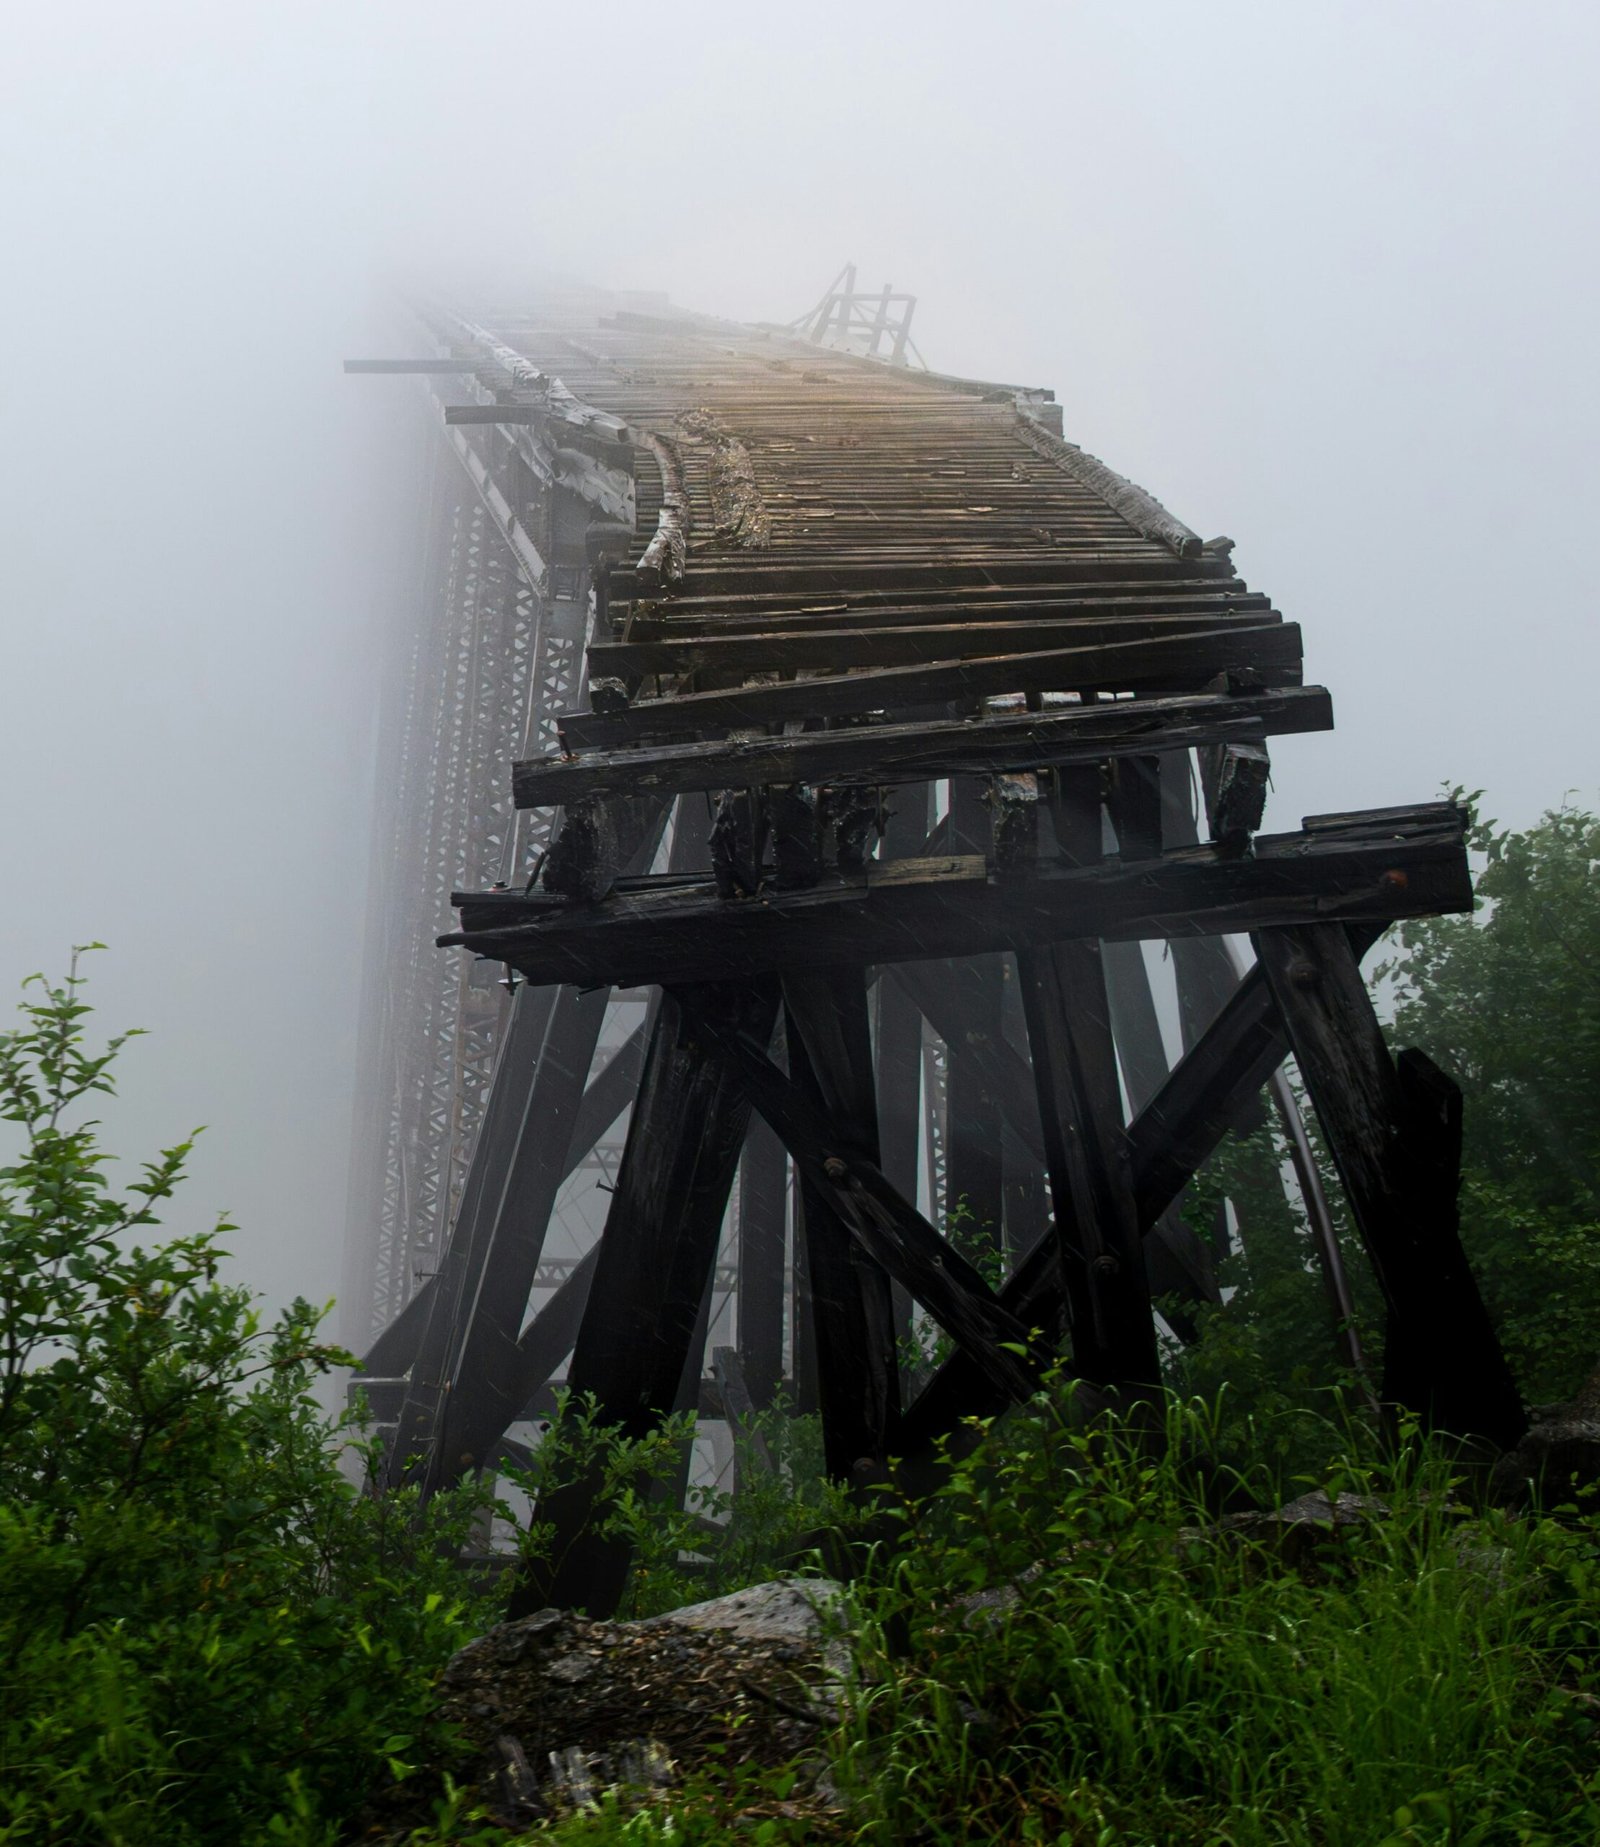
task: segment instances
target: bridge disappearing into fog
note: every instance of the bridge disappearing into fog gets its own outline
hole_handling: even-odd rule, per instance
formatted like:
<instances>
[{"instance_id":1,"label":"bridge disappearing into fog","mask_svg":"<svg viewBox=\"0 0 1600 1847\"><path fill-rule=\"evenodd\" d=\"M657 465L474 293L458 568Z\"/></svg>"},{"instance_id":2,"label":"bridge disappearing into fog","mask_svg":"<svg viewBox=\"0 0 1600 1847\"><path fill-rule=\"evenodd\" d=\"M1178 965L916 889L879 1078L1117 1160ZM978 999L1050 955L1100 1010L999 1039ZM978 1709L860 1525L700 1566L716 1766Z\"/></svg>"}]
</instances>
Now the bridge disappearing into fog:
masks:
<instances>
[{"instance_id":1,"label":"bridge disappearing into fog","mask_svg":"<svg viewBox=\"0 0 1600 1847\"><path fill-rule=\"evenodd\" d=\"M857 291L852 271L794 328L736 325L641 299L551 292L509 310L417 310L406 351L349 369L415 374L425 392L424 559L392 632L345 1300L392 1482L442 1484L522 1456L561 1377L635 1433L678 1406L731 1430L777 1398L821 1413L828 1470L859 1484L920 1469L961 1416L1003 1409L1061 1351L1093 1391L1137 1393L1159 1378L1158 1329L1186 1339L1229 1229L1181 1216L1183 1188L1225 1132L1274 1106L1296 1160L1334 1320L1349 1320L1338 1247L1281 1063L1295 1056L1388 1310L1383 1395L1451 1428L1514 1439L1523 1415L1455 1234L1460 1098L1425 1058L1385 1047L1357 962L1391 919L1470 907L1462 812L1444 803L1310 818L1292 832L1262 833L1271 736L1331 728L1329 694L1303 681L1301 633L1234 572L1229 540L1201 541L1147 493L1065 439L1052 393L914 369L909 297ZM525 1594L604 1612L619 1592L626 1559L590 1545ZM908 1365L906 1332L931 1320L954 1344L941 1367ZM584 1515L578 1488L545 1512L574 1531ZM1256 959L1241 969L1229 940L1249 934Z\"/></svg>"}]
</instances>

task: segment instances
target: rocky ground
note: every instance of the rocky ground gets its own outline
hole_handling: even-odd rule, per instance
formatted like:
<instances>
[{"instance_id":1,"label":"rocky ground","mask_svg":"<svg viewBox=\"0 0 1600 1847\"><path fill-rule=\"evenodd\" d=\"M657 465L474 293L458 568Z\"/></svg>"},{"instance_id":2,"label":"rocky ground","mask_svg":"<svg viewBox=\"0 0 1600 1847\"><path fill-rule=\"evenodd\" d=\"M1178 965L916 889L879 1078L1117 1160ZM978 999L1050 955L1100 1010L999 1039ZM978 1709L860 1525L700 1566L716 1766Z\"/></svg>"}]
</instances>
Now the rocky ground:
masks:
<instances>
[{"instance_id":1,"label":"rocky ground","mask_svg":"<svg viewBox=\"0 0 1600 1847\"><path fill-rule=\"evenodd\" d=\"M527 1825L581 1805L599 1790L620 1783L643 1799L678 1782L685 1771L714 1769L737 1808L741 1766L768 1768L807 1756L826 1717L844 1652L825 1635L825 1615L840 1591L830 1581L787 1579L639 1622L597 1622L553 1609L499 1625L455 1656L440 1679L438 1714L463 1741L456 1756L396 1784L375 1801L353 1838L392 1847L432 1819L446 1772L502 1825ZM832 1799L818 1763L781 1804L751 1791L749 1813L827 1814Z\"/></svg>"}]
</instances>

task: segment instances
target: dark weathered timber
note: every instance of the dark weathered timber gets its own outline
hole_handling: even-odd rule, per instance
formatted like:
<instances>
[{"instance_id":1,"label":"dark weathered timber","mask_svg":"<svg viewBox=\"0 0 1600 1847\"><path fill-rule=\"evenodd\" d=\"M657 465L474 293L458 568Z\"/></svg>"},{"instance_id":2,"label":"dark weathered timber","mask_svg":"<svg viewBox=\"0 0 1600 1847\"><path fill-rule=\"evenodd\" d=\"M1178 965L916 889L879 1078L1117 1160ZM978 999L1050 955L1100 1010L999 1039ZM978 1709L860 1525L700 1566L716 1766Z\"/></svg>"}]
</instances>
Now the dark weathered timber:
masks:
<instances>
[{"instance_id":1,"label":"dark weathered timber","mask_svg":"<svg viewBox=\"0 0 1600 1847\"><path fill-rule=\"evenodd\" d=\"M518 1395L523 1407L518 1419L537 1416L536 1397L571 1353L587 1306L598 1261L598 1242L578 1262L518 1338L515 1371Z\"/></svg>"},{"instance_id":2,"label":"dark weathered timber","mask_svg":"<svg viewBox=\"0 0 1600 1847\"><path fill-rule=\"evenodd\" d=\"M1006 1343L1027 1347L1027 1327L1007 1311L979 1274L888 1182L876 1165L855 1154L836 1152L848 1138L792 1080L783 1075L748 1034L739 1036L720 1024L700 1023L700 1031L725 1054L748 1088L752 1103L773 1125L800 1167L833 1199L841 1219L884 1268L897 1277L961 1347L972 1355L975 1367L1007 1393L1026 1393L1037 1375L1026 1359L1008 1351Z\"/></svg>"},{"instance_id":3,"label":"dark weathered timber","mask_svg":"<svg viewBox=\"0 0 1600 1847\"><path fill-rule=\"evenodd\" d=\"M382 1378L397 1377L405 1373L414 1360L430 1313L436 1278L428 1277L417 1289L400 1313L379 1335L362 1358L357 1370L360 1375Z\"/></svg>"},{"instance_id":4,"label":"dark weathered timber","mask_svg":"<svg viewBox=\"0 0 1600 1847\"><path fill-rule=\"evenodd\" d=\"M980 589L995 584L1097 583L1105 580L1167 582L1204 577L1231 580L1234 574L1226 561L1202 557L1183 562L1154 555L1144 548L1105 548L1101 550L1043 554L1036 560L992 549L977 557L949 556L930 560L925 554L896 558L787 560L755 563L750 558L689 568L679 582L680 598L712 596L741 597L768 592L823 596L889 588L902 597L916 588ZM606 593L613 605L657 596L661 580L618 565L606 573Z\"/></svg>"},{"instance_id":5,"label":"dark weathered timber","mask_svg":"<svg viewBox=\"0 0 1600 1847\"><path fill-rule=\"evenodd\" d=\"M1389 1310L1384 1394L1417 1413L1429 1426L1511 1447L1526 1428L1526 1416L1494 1330L1460 1249L1456 1198L1459 1181L1459 1096L1436 1069L1412 1059L1404 1083L1391 1057L1345 932L1324 926L1261 930L1253 937L1258 954Z\"/></svg>"},{"instance_id":6,"label":"dark weathered timber","mask_svg":"<svg viewBox=\"0 0 1600 1847\"><path fill-rule=\"evenodd\" d=\"M1264 745L1245 743L1212 747L1200 754L1210 836L1224 851L1242 852L1262 822L1271 772L1270 757Z\"/></svg>"},{"instance_id":7,"label":"dark weathered timber","mask_svg":"<svg viewBox=\"0 0 1600 1847\"><path fill-rule=\"evenodd\" d=\"M1261 737L1331 729L1333 708L1325 689L1291 687L1242 695L1204 694L1094 702L1047 712L901 724L867 724L835 731L705 743L685 743L521 761L512 767L517 807L550 806L623 791L659 794L780 783L852 782L872 785L922 781L946 776L1083 763L1113 757L1234 742L1258 742Z\"/></svg>"},{"instance_id":8,"label":"dark weathered timber","mask_svg":"<svg viewBox=\"0 0 1600 1847\"><path fill-rule=\"evenodd\" d=\"M570 751L605 749L639 740L688 733L712 733L821 715L831 718L942 705L971 706L984 699L1009 693L1128 691L1156 687L1168 692L1200 688L1228 665L1253 665L1282 687L1299 684L1303 664L1299 626L1283 624L1204 630L1158 640L981 657L638 701L621 713L573 713L559 723L563 745Z\"/></svg>"},{"instance_id":9,"label":"dark weathered timber","mask_svg":"<svg viewBox=\"0 0 1600 1847\"><path fill-rule=\"evenodd\" d=\"M1195 559L1202 555L1204 542L1147 492L1077 446L1067 442L1019 409L1017 413L1017 429L1029 446L1098 495L1142 535L1160 541L1178 558Z\"/></svg>"},{"instance_id":10,"label":"dark weathered timber","mask_svg":"<svg viewBox=\"0 0 1600 1847\"><path fill-rule=\"evenodd\" d=\"M1156 1096L1134 1118L1127 1131L1129 1177L1141 1228L1147 1235L1225 1134L1248 1114L1264 1083L1290 1051L1264 972L1258 965L1247 973L1219 1015L1182 1058ZM932 1486L935 1448L965 1418L994 1416L1005 1407L1008 1397L962 1351L952 1355L901 1418L900 1442L908 1486ZM1064 1338L1066 1303L1059 1249L1054 1239L1045 1240L1028 1253L1000 1292L1003 1306L1050 1345ZM1380 932L1359 925L1350 939L1358 958Z\"/></svg>"},{"instance_id":11,"label":"dark weathered timber","mask_svg":"<svg viewBox=\"0 0 1600 1847\"><path fill-rule=\"evenodd\" d=\"M1155 1330L1120 1120L1116 1072L1097 943L1087 940L1027 951L1016 960L1033 1060L1055 1232L1072 1331L1073 1369L1097 1383L1151 1391L1160 1379Z\"/></svg>"},{"instance_id":12,"label":"dark weathered timber","mask_svg":"<svg viewBox=\"0 0 1600 1847\"><path fill-rule=\"evenodd\" d=\"M678 1397L748 1119L750 1105L740 1081L688 1026L680 997L667 990L658 1005L640 1087L596 1263L595 1278L567 1377L574 1395L594 1394L601 1420L632 1437L643 1436L671 1410ZM614 1609L626 1578L628 1551L588 1533L598 1483L587 1478L555 1491L535 1514L553 1523L566 1545L520 1578L512 1614L552 1604L604 1616ZM731 1031L747 1031L762 1046L770 1035L777 1004L775 988L725 988L695 998L705 1017L725 1016Z\"/></svg>"},{"instance_id":13,"label":"dark weathered timber","mask_svg":"<svg viewBox=\"0 0 1600 1847\"><path fill-rule=\"evenodd\" d=\"M1259 837L1253 857L1228 859L1211 847L1176 849L1155 860L1077 869L1041 865L1032 877L996 879L976 857L874 864L854 880L826 880L811 891L765 893L753 902L723 904L707 886L621 893L605 906L577 913L528 906L504 894L485 894L463 905L464 932L447 938L517 967L533 981L617 982L743 978L797 968L878 964L1026 948L1074 936L1176 938L1314 921L1385 920L1471 909L1472 897L1460 814L1429 809L1373 832L1359 828Z\"/></svg>"},{"instance_id":14,"label":"dark weathered timber","mask_svg":"<svg viewBox=\"0 0 1600 1847\"><path fill-rule=\"evenodd\" d=\"M1138 943L1112 942L1101 945L1101 961L1118 1060L1130 1110L1135 1117L1157 1093L1168 1076L1169 1066L1142 948ZM1154 1222L1144 1240L1145 1267L1151 1296L1220 1303L1221 1297L1208 1251L1172 1206ZM1191 1340L1197 1331L1194 1321L1169 1303L1166 1319L1182 1340Z\"/></svg>"},{"instance_id":15,"label":"dark weathered timber","mask_svg":"<svg viewBox=\"0 0 1600 1847\"><path fill-rule=\"evenodd\" d=\"M1007 1124L1035 1164L1043 1163L1043 1148L1029 1062L1002 1034L998 1040L984 1039L969 1047L974 1062L982 1069L982 1081L989 1093L998 1098ZM947 1045L960 1032L959 1015L951 1000L954 990L954 965L948 961L902 963L887 968L881 986L885 992L900 990ZM915 1192L913 1169L912 1184L902 1190Z\"/></svg>"},{"instance_id":16,"label":"dark weathered timber","mask_svg":"<svg viewBox=\"0 0 1600 1847\"><path fill-rule=\"evenodd\" d=\"M590 643L590 673L633 685L652 675L696 675L701 682L728 684L753 673L812 671L838 674L848 669L891 669L943 662L1093 647L1162 644L1196 634L1275 625L1282 619L1266 607L1198 609L1153 613L1080 614L1069 604L1050 615L1031 606L1005 605L970 622L945 622L946 610L923 608L894 623L879 623L877 611L852 611L848 625L800 611L777 612L767 620L774 626L724 633L721 628L653 639L630 626L628 640ZM1020 606L1031 610L1025 618L1011 613Z\"/></svg>"},{"instance_id":17,"label":"dark weathered timber","mask_svg":"<svg viewBox=\"0 0 1600 1847\"><path fill-rule=\"evenodd\" d=\"M770 1405L782 1379L788 1174L785 1150L764 1119L753 1117L747 1130L739 1174L738 1261L739 1282L737 1336L743 1375L756 1404L763 1409Z\"/></svg>"},{"instance_id":18,"label":"dark weathered timber","mask_svg":"<svg viewBox=\"0 0 1600 1847\"><path fill-rule=\"evenodd\" d=\"M825 1464L836 1479L883 1471L900 1408L896 1334L890 1277L876 1253L860 1237L850 1211L841 1209L840 1189L827 1162L851 1155L876 1165L879 1152L867 994L861 970L787 977L783 983L790 1082L802 1109L811 1108L813 1126L824 1122L831 1149L802 1162L795 1148L801 1186L801 1228L806 1244ZM767 1115L769 1126L787 1142L783 1124Z\"/></svg>"},{"instance_id":19,"label":"dark weathered timber","mask_svg":"<svg viewBox=\"0 0 1600 1847\"><path fill-rule=\"evenodd\" d=\"M1010 584L988 583L953 589L921 583L897 591L892 583L876 590L858 589L838 598L786 594L676 599L638 606L631 613L626 628L632 641L681 643L791 632L809 634L837 631L846 645L852 632L942 624L950 633L1033 620L1046 625L1040 646L1068 645L1058 624L1107 617L1175 616L1212 618L1219 625L1236 619L1266 624L1279 619L1268 598L1233 578L1217 581L1114 582L1110 581ZM824 670L840 663L823 661Z\"/></svg>"},{"instance_id":20,"label":"dark weathered timber","mask_svg":"<svg viewBox=\"0 0 1600 1847\"><path fill-rule=\"evenodd\" d=\"M1111 766L1108 806L1120 857L1125 860L1158 858L1163 848L1162 805L1160 782L1160 757L1153 755L1121 756Z\"/></svg>"},{"instance_id":21,"label":"dark weathered timber","mask_svg":"<svg viewBox=\"0 0 1600 1847\"><path fill-rule=\"evenodd\" d=\"M1160 1370L1137 1211L1131 1183L1111 1022L1097 939L1082 938L1027 951L1017 956L1017 973L1032 1060L1051 1196L1054 1235L1068 1304L1072 1359L1078 1374L1099 1384L1149 1393L1159 1385ZM1090 870L1100 855L1103 822L1093 771L1058 778L1052 816L1059 849L1080 866Z\"/></svg>"},{"instance_id":22,"label":"dark weathered timber","mask_svg":"<svg viewBox=\"0 0 1600 1847\"><path fill-rule=\"evenodd\" d=\"M609 1057L601 1070L592 1076L587 1086L575 1120L563 1179L567 1178L581 1160L595 1145L631 1102L636 1089L648 1036L646 1024L641 1023Z\"/></svg>"},{"instance_id":23,"label":"dark weathered timber","mask_svg":"<svg viewBox=\"0 0 1600 1847\"><path fill-rule=\"evenodd\" d=\"M410 1479L429 1486L437 1471L432 1455L439 1434L440 1414L465 1305L473 1298L495 1234L508 1177L515 1162L529 1089L536 1073L557 996L554 990L521 988L513 998L500 1065L506 1080L492 1090L448 1241L426 1289L428 1305L410 1362L410 1382L394 1436L385 1448L381 1480L391 1489Z\"/></svg>"},{"instance_id":24,"label":"dark weathered timber","mask_svg":"<svg viewBox=\"0 0 1600 1847\"><path fill-rule=\"evenodd\" d=\"M473 1289L463 1297L461 1332L448 1371L452 1386L441 1406L439 1432L430 1452L430 1472L441 1482L454 1481L486 1465L492 1446L516 1417L526 1396L517 1346L551 1212L566 1169L566 1159L607 1003L604 988L584 993L564 988L557 996L526 1100L505 1188Z\"/></svg>"},{"instance_id":25,"label":"dark weathered timber","mask_svg":"<svg viewBox=\"0 0 1600 1847\"><path fill-rule=\"evenodd\" d=\"M623 869L636 860L647 842L661 838L668 805L660 796L617 793L577 800L566 808L542 870L542 882L546 891L582 902L596 902L610 893Z\"/></svg>"},{"instance_id":26,"label":"dark weathered timber","mask_svg":"<svg viewBox=\"0 0 1600 1847\"><path fill-rule=\"evenodd\" d=\"M990 1081L991 1049L1004 1043L1001 964L993 955L967 959L948 967L946 1054L945 1221L948 1228L961 1213L967 1233L997 1250L1001 1247L1004 1197L1000 1099ZM985 782L965 777L951 780L948 841L954 854L986 854L993 822ZM1011 867L1006 875L1025 876L1026 868Z\"/></svg>"}]
</instances>

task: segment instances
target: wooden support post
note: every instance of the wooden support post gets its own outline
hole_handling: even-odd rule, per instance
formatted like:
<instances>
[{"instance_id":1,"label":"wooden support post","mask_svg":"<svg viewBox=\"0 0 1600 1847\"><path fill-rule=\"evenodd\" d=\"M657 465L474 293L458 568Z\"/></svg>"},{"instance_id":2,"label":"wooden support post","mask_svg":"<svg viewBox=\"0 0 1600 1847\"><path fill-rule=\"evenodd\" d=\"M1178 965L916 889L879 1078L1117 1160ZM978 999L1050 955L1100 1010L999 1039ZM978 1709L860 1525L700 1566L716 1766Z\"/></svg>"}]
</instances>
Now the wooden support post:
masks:
<instances>
[{"instance_id":1,"label":"wooden support post","mask_svg":"<svg viewBox=\"0 0 1600 1847\"><path fill-rule=\"evenodd\" d=\"M575 1395L594 1394L601 1422L636 1438L648 1433L678 1400L749 1115L749 1099L728 1066L694 1036L680 995L668 990L661 997L600 1250L589 1304L575 1346L567 1383ZM536 1512L557 1529L553 1555L521 1576L510 1607L514 1616L550 1604L604 1616L616 1609L630 1562L625 1546L598 1540L590 1531L598 1483L588 1478L557 1488ZM771 987L726 987L697 992L696 1006L766 1044L778 1000Z\"/></svg>"},{"instance_id":2,"label":"wooden support post","mask_svg":"<svg viewBox=\"0 0 1600 1847\"><path fill-rule=\"evenodd\" d=\"M1347 934L1336 926L1310 925L1259 931L1255 947L1389 1309L1383 1396L1417 1413L1430 1426L1511 1446L1526 1429L1525 1411L1459 1242L1460 1098L1454 1084L1418 1054L1408 1054L1402 1069L1391 1058Z\"/></svg>"},{"instance_id":3,"label":"wooden support post","mask_svg":"<svg viewBox=\"0 0 1600 1847\"><path fill-rule=\"evenodd\" d=\"M1129 1172L1115 1054L1098 942L1081 939L1018 955L1018 971L1033 1060L1056 1232L1067 1296L1075 1368L1087 1379L1144 1393L1158 1387L1160 1374L1139 1223ZM1094 772L1058 778L1058 796L1052 807L1058 850L1072 863L1085 864L1100 856L1100 810Z\"/></svg>"},{"instance_id":4,"label":"wooden support post","mask_svg":"<svg viewBox=\"0 0 1600 1847\"><path fill-rule=\"evenodd\" d=\"M801 1216L807 1252L825 1456L829 1473L842 1480L876 1478L884 1469L900 1408L895 1322L889 1278L879 1263L858 1243L839 1214L834 1189L818 1185L816 1175L801 1168ZM783 982L791 1080L817 1111L836 1125L837 1155L878 1163L879 1152L866 988L859 972L806 974Z\"/></svg>"},{"instance_id":5,"label":"wooden support post","mask_svg":"<svg viewBox=\"0 0 1600 1847\"><path fill-rule=\"evenodd\" d=\"M1102 962L1115 1044L1130 1112L1135 1115L1158 1093L1170 1070L1142 947L1137 941L1101 944ZM1165 1298L1167 1322L1185 1342L1196 1337L1197 1325L1171 1298L1220 1302L1221 1298L1207 1249L1173 1205L1163 1212L1144 1240L1146 1275L1151 1296Z\"/></svg>"},{"instance_id":6,"label":"wooden support post","mask_svg":"<svg viewBox=\"0 0 1600 1847\"><path fill-rule=\"evenodd\" d=\"M999 1249L1001 1241L1004 1204L1000 1101L988 1079L986 1053L1004 1040L1000 958L984 955L953 963L946 1044L948 1057L945 1209L947 1234L954 1214L964 1209L966 1234ZM990 854L992 821L986 782L971 776L951 779L950 808L950 851L955 854Z\"/></svg>"},{"instance_id":7,"label":"wooden support post","mask_svg":"<svg viewBox=\"0 0 1600 1847\"><path fill-rule=\"evenodd\" d=\"M916 1003L900 984L880 978L873 987L876 1012L874 1053L880 1163L886 1177L907 1199L917 1199L921 1140L922 1018ZM885 861L922 853L932 817L932 785L915 785L893 792L880 854ZM911 1300L905 1289L896 1283L893 1292L897 1346L909 1339L911 1328Z\"/></svg>"},{"instance_id":8,"label":"wooden support post","mask_svg":"<svg viewBox=\"0 0 1600 1847\"><path fill-rule=\"evenodd\" d=\"M438 1437L431 1447L426 1475L427 1487L439 1487L487 1465L491 1449L519 1413L524 1399L517 1348L535 1275L608 1000L608 991L559 990L525 1103L516 1146L475 1287L463 1295L462 1326L449 1371L451 1386L442 1403Z\"/></svg>"},{"instance_id":9,"label":"wooden support post","mask_svg":"<svg viewBox=\"0 0 1600 1847\"><path fill-rule=\"evenodd\" d=\"M739 1183L737 1347L742 1377L757 1408L767 1408L780 1388L782 1374L788 1177L786 1154L779 1140L763 1119L751 1119L741 1159Z\"/></svg>"},{"instance_id":10,"label":"wooden support post","mask_svg":"<svg viewBox=\"0 0 1600 1847\"><path fill-rule=\"evenodd\" d=\"M804 1179L816 1188L864 1251L908 1289L971 1358L984 1377L1004 1393L1026 1394L1037 1380L1038 1353L1030 1349L1027 1329L1005 1306L980 1275L888 1182L873 1162L851 1150L850 1126L829 1116L817 1095L778 1070L755 1040L701 1016L696 1028L716 1045L744 1080L754 1105L781 1135Z\"/></svg>"},{"instance_id":11,"label":"wooden support post","mask_svg":"<svg viewBox=\"0 0 1600 1847\"><path fill-rule=\"evenodd\" d=\"M1145 755L1120 758L1113 762L1108 802L1121 858L1127 860L1159 857L1163 847L1160 756Z\"/></svg>"}]
</instances>

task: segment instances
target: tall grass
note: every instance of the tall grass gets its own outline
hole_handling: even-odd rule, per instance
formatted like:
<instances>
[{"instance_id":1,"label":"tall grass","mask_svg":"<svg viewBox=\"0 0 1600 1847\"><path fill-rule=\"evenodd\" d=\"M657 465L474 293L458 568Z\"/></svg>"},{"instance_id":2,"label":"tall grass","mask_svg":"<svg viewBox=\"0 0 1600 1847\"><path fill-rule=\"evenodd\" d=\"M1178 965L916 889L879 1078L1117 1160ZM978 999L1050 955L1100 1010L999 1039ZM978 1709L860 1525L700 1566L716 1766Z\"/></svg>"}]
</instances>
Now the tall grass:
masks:
<instances>
[{"instance_id":1,"label":"tall grass","mask_svg":"<svg viewBox=\"0 0 1600 1847\"><path fill-rule=\"evenodd\" d=\"M1355 1426L1323 1479L1288 1485L1361 1497L1360 1518L1318 1534L1216 1524L1218 1418L1203 1405L1168 1403L1164 1445L1129 1423L1082 1427L1066 1393L1044 1394L1005 1422L927 1505L902 1509L909 1542L853 1602L858 1679L837 1744L836 1781L850 1808L849 1838L865 1841L1003 1841L1359 1847L1388 1842L1600 1841L1600 1811L1584 1690L1592 1672L1591 1535L1469 1508L1454 1494L1447 1462L1410 1436L1386 1459ZM1235 1476L1224 1486L1270 1508L1286 1484Z\"/></svg>"}]
</instances>

